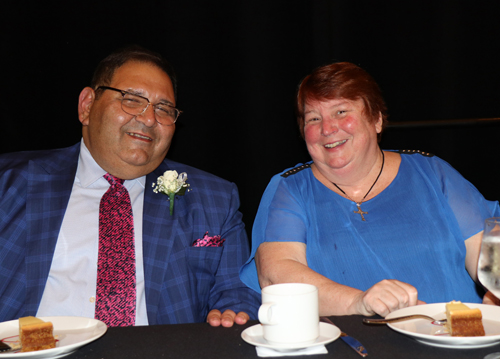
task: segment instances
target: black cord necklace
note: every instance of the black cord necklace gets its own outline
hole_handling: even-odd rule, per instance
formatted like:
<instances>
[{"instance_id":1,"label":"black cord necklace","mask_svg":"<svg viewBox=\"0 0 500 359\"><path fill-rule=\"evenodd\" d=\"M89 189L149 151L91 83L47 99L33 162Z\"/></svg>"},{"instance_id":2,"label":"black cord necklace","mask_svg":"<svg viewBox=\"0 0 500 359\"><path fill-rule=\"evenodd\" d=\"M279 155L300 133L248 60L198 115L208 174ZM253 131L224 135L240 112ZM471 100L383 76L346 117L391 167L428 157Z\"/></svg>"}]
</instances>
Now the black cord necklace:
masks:
<instances>
[{"instance_id":1,"label":"black cord necklace","mask_svg":"<svg viewBox=\"0 0 500 359\"><path fill-rule=\"evenodd\" d=\"M363 214L368 214L368 212L365 212L361 210L360 206L364 201L365 199L379 179L384 167L385 159L384 153L381 149L382 157L383 159L381 168L379 173L376 179L368 191L361 200L359 203L354 200L348 195L336 184L332 182L333 185L345 195L348 199L356 203L358 209L357 211L353 211L353 213L360 214L362 221L365 221Z\"/></svg>"}]
</instances>

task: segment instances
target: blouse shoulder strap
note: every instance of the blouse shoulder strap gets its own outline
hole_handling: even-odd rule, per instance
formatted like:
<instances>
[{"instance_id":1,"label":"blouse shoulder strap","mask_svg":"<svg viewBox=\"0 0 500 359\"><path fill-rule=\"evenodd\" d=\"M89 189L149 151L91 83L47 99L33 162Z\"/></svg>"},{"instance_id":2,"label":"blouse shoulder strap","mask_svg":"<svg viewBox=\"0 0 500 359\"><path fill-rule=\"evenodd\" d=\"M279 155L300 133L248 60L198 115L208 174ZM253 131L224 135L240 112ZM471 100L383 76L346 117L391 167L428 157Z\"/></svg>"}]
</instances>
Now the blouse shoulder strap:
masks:
<instances>
[{"instance_id":1,"label":"blouse shoulder strap","mask_svg":"<svg viewBox=\"0 0 500 359\"><path fill-rule=\"evenodd\" d=\"M398 153L403 154L419 154L428 157L432 157L435 155L427 152L425 152L418 150L399 150Z\"/></svg>"},{"instance_id":2,"label":"blouse shoulder strap","mask_svg":"<svg viewBox=\"0 0 500 359\"><path fill-rule=\"evenodd\" d=\"M307 163L293 168L280 175L285 178L297 173L307 168L311 167L311 163Z\"/></svg>"}]
</instances>

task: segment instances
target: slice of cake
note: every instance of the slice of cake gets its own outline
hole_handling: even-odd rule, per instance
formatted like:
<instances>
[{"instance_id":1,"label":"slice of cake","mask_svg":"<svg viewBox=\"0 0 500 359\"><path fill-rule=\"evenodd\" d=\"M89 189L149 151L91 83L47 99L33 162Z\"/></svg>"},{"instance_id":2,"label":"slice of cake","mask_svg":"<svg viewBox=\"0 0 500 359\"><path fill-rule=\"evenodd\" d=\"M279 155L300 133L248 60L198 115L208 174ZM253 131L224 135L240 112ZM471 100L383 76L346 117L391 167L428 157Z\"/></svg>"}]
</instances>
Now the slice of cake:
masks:
<instances>
[{"instance_id":1,"label":"slice of cake","mask_svg":"<svg viewBox=\"0 0 500 359\"><path fill-rule=\"evenodd\" d=\"M36 351L46 349L55 348L56 342L53 333L53 326L51 322L45 322L38 318L31 316L27 317L19 318L19 336L21 343L21 352L25 352Z\"/></svg>"},{"instance_id":2,"label":"slice of cake","mask_svg":"<svg viewBox=\"0 0 500 359\"><path fill-rule=\"evenodd\" d=\"M447 321L446 326L451 336L484 336L485 334L484 328L482 322L482 315L480 309L471 309L467 306L459 301L453 301L446 304L446 313Z\"/></svg>"}]
</instances>

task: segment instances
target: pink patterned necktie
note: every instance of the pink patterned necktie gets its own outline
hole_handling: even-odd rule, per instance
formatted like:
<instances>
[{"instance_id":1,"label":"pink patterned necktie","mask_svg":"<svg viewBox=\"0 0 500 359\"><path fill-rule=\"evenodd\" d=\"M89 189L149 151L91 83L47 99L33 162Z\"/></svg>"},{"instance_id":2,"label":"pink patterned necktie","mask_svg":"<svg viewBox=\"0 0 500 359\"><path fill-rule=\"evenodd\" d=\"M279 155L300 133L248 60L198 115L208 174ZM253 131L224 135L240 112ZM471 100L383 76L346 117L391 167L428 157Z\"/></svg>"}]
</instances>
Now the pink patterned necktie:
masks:
<instances>
[{"instance_id":1,"label":"pink patterned necktie","mask_svg":"<svg viewBox=\"0 0 500 359\"><path fill-rule=\"evenodd\" d=\"M99 248L95 314L95 318L104 322L109 326L133 326L135 322L136 303L135 262L134 234L132 208L129 193L123 185L123 180L106 173L103 177L110 183L110 187L101 199L99 211Z\"/></svg>"}]
</instances>

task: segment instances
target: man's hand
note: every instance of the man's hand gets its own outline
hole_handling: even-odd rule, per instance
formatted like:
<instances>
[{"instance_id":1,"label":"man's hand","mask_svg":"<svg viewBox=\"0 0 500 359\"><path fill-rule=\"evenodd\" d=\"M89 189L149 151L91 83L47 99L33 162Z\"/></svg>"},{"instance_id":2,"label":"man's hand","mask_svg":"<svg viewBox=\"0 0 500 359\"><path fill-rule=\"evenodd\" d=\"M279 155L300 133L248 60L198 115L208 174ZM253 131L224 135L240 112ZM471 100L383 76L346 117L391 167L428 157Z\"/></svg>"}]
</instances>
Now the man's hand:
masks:
<instances>
[{"instance_id":1,"label":"man's hand","mask_svg":"<svg viewBox=\"0 0 500 359\"><path fill-rule=\"evenodd\" d=\"M231 310L227 310L223 313L216 309L212 309L209 313L207 317L207 321L210 325L215 327L221 325L224 327L232 327L234 323L241 325L246 323L250 319L248 314L244 312L240 312L237 314Z\"/></svg>"}]
</instances>

